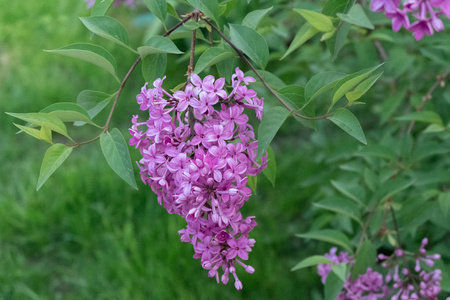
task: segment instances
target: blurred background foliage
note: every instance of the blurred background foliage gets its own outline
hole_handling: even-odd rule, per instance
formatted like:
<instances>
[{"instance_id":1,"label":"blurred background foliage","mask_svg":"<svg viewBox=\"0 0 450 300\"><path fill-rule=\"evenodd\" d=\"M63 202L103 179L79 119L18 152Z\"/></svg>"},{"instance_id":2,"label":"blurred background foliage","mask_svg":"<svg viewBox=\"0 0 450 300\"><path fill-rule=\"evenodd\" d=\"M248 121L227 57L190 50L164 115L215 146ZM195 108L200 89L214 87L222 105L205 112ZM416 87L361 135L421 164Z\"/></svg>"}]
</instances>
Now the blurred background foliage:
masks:
<instances>
[{"instance_id":1,"label":"blurred background foliage","mask_svg":"<svg viewBox=\"0 0 450 300\"><path fill-rule=\"evenodd\" d=\"M374 32L354 27L337 59L333 62L325 44L317 36L284 59L280 60L304 20L291 8L320 9L325 1L228 1L226 23L238 23L252 10L275 6L257 29L268 42L271 54L267 69L280 79L279 83L304 85L315 74L325 71L351 73L386 62L384 75L361 100L367 104L350 107L360 121L368 139L368 147L363 146L328 121L317 121L317 131L302 126L292 118L284 124L272 144L277 160L277 180L274 188L264 176L258 176L257 194L243 207L243 215L255 215L258 225L252 233L257 242L248 262L257 270L253 275L239 273L245 289L237 292L233 285L217 285L193 258L191 245L180 242L177 231L185 226L182 218L167 214L148 187L138 182L139 191L133 190L111 171L96 144L79 147L39 192L34 191L46 145L23 134L15 135L14 120L3 112L36 112L49 105L60 101L75 102L78 92L88 89L114 93L117 87L113 79L105 72L89 64L42 51L77 42L92 42L110 50L118 63L118 72L123 76L136 58L134 54L90 33L77 18L90 15L83 0L33 1L28 2L0 0L0 165L0 299L322 299L322 286L314 268L291 272L291 268L304 257L327 252L331 245L297 238L293 235L316 229L335 228L355 237L352 244L357 245L359 225L346 215L322 209L313 203L360 193L364 199L371 199L394 173L409 183L395 195L403 243L414 252L425 235L430 238L432 251L441 253L444 261L450 261L450 226L447 201L438 201L439 194L450 189L450 150L448 128L434 133L424 133L427 123L417 123L411 133L407 134L409 122L394 119L414 111L438 76L450 69L450 35L448 30L416 42L409 32L391 33L389 22L381 15L367 13L377 28ZM140 4L134 10L124 7L112 7L108 13L127 27L133 45L139 45L150 35L164 32L163 25ZM139 111L134 98L144 83L139 67L132 75L120 99L112 122L126 137L132 114ZM168 55L166 87L174 87L184 80L189 55ZM450 87L438 87L424 108L439 112L445 126L450 120ZM92 129L72 130L75 140L85 140L92 136ZM325 112L330 102L330 94L317 100L316 111ZM449 268L444 268L443 289L450 290ZM182 51L189 50L189 39L180 39L175 42ZM178 14L189 13L189 6L177 6ZM387 238L376 246L393 249ZM374 44L374 37L386 53L385 59ZM207 48L207 43L199 43L197 56ZM98 116L99 124L106 120L107 111ZM263 89L256 88L270 102L270 96ZM138 160L139 153L132 149L132 161ZM176 20L169 16L166 24L176 24ZM217 74L216 67L203 73Z\"/></svg>"}]
</instances>

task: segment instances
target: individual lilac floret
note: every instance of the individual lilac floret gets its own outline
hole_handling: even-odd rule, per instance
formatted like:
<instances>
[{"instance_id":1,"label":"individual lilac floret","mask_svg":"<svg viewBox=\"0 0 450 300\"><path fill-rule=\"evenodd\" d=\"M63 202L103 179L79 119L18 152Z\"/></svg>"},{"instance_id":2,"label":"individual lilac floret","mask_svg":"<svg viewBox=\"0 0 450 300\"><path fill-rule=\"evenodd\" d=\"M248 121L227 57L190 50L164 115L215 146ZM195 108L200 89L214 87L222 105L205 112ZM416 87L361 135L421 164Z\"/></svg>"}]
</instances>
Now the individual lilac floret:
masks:
<instances>
[{"instance_id":1,"label":"individual lilac floret","mask_svg":"<svg viewBox=\"0 0 450 300\"><path fill-rule=\"evenodd\" d=\"M401 9L399 0L372 0L371 5L371 10L378 12L384 12L387 17L392 19L392 26L394 31L398 31L402 26L406 29L412 31L417 41L418 40L422 39L424 35L432 35L436 31L441 31L445 28L440 16L445 16L450 19L450 0L409 0L404 2ZM415 21L411 23L409 18L412 16Z\"/></svg>"},{"instance_id":2,"label":"individual lilac floret","mask_svg":"<svg viewBox=\"0 0 450 300\"><path fill-rule=\"evenodd\" d=\"M148 114L143 121L138 121L138 116L133 116L129 144L140 150L142 157L138 163L142 181L150 186L157 195L159 204L163 205L169 213L181 215L187 222L186 228L179 231L181 241L192 243L195 252L194 257L200 259L203 268L209 270L208 275L225 284L229 282L229 274L234 277L236 290L242 289L242 282L238 279L235 268L236 264L242 266L246 272L251 273L255 271L253 267L244 264L255 243L255 239L249 238L249 232L257 225L253 217L244 218L239 210L250 197L251 191L247 186L248 176L257 176L267 165L267 155L257 159L257 141L244 109L255 110L256 116L261 120L263 100L256 97L256 92L247 87L248 83L256 81L251 77L244 77L242 71L237 68L232 78L233 92L228 96L223 78L216 79L210 75L202 79L197 74L191 74L190 81L182 91L177 91L172 95L162 88L164 78L156 80L153 84L154 88L147 88L147 83L136 98L141 110ZM224 273L219 276L220 267Z\"/></svg>"}]
</instances>

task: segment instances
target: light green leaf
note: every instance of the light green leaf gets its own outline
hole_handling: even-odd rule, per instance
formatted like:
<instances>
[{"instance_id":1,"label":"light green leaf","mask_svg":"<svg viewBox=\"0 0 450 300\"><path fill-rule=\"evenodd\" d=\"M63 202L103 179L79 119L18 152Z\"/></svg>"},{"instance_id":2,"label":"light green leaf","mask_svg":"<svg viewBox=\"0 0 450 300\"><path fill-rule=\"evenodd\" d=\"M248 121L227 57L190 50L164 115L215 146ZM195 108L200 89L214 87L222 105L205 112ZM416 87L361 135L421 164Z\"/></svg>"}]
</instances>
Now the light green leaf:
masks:
<instances>
[{"instance_id":1,"label":"light green leaf","mask_svg":"<svg viewBox=\"0 0 450 300\"><path fill-rule=\"evenodd\" d=\"M286 52L280 59L281 60L283 59L310 39L319 32L319 31L310 24L306 23L302 25L297 33L294 38Z\"/></svg>"},{"instance_id":2,"label":"light green leaf","mask_svg":"<svg viewBox=\"0 0 450 300\"><path fill-rule=\"evenodd\" d=\"M166 0L144 0L145 3L149 9L154 15L160 19L162 23L165 23L165 21L167 14L167 4Z\"/></svg>"},{"instance_id":3,"label":"light green leaf","mask_svg":"<svg viewBox=\"0 0 450 300\"><path fill-rule=\"evenodd\" d=\"M40 132L40 139L41 139L50 143L51 144L53 144L52 139L52 131L48 128L46 126L42 126Z\"/></svg>"},{"instance_id":4,"label":"light green leaf","mask_svg":"<svg viewBox=\"0 0 450 300\"><path fill-rule=\"evenodd\" d=\"M364 10L360 4L356 4L351 7L351 8L347 14L337 13L337 16L342 20L348 23L358 26L370 29L374 29L373 25L365 13Z\"/></svg>"},{"instance_id":5,"label":"light green leaf","mask_svg":"<svg viewBox=\"0 0 450 300\"><path fill-rule=\"evenodd\" d=\"M267 14L273 7L272 5L270 8L264 9L255 10L251 12L246 15L242 22L242 25L244 25L256 30L262 18L267 15Z\"/></svg>"},{"instance_id":6,"label":"light green leaf","mask_svg":"<svg viewBox=\"0 0 450 300\"><path fill-rule=\"evenodd\" d=\"M248 182L247 182L249 187L253 192L256 196L257 192L257 176L248 176L247 179L248 177Z\"/></svg>"},{"instance_id":7,"label":"light green leaf","mask_svg":"<svg viewBox=\"0 0 450 300\"><path fill-rule=\"evenodd\" d=\"M348 110L344 108L338 108L329 119L339 127L350 135L362 143L367 145L367 142L364 134L360 124L356 117Z\"/></svg>"},{"instance_id":8,"label":"light green leaf","mask_svg":"<svg viewBox=\"0 0 450 300\"><path fill-rule=\"evenodd\" d=\"M316 75L311 78L307 83L305 87L305 96L306 104L313 100L320 95L332 89L337 83L341 79L345 76L345 74L336 72L324 72Z\"/></svg>"},{"instance_id":9,"label":"light green leaf","mask_svg":"<svg viewBox=\"0 0 450 300\"><path fill-rule=\"evenodd\" d=\"M161 36L153 36L146 42L144 46L138 48L138 53L139 53L141 57L145 57L147 55L157 53L162 53L181 54L183 53L176 46L169 38Z\"/></svg>"},{"instance_id":10,"label":"light green leaf","mask_svg":"<svg viewBox=\"0 0 450 300\"><path fill-rule=\"evenodd\" d=\"M363 242L356 256L356 260L351 272L351 279L352 281L358 278L358 275L366 273L367 269L374 266L377 258L377 252L375 246L368 240Z\"/></svg>"},{"instance_id":11,"label":"light green leaf","mask_svg":"<svg viewBox=\"0 0 450 300\"><path fill-rule=\"evenodd\" d=\"M277 172L277 168L275 156L273 149L269 146L267 149L268 157L268 162L267 169L266 167L263 171L263 173L267 179L271 182L272 186L275 187L276 178Z\"/></svg>"},{"instance_id":12,"label":"light green leaf","mask_svg":"<svg viewBox=\"0 0 450 300\"><path fill-rule=\"evenodd\" d=\"M196 8L201 12L203 13L217 23L218 22L219 10L219 6L217 0L186 0L189 4Z\"/></svg>"},{"instance_id":13,"label":"light green leaf","mask_svg":"<svg viewBox=\"0 0 450 300\"><path fill-rule=\"evenodd\" d=\"M198 74L208 67L213 65L226 59L231 58L235 56L234 53L226 49L219 47L211 47L206 50L198 59L196 63L194 73Z\"/></svg>"},{"instance_id":14,"label":"light green leaf","mask_svg":"<svg viewBox=\"0 0 450 300\"><path fill-rule=\"evenodd\" d=\"M99 1L95 1L91 11L91 16L104 16L112 4L114 0L97 0Z\"/></svg>"},{"instance_id":15,"label":"light green leaf","mask_svg":"<svg viewBox=\"0 0 450 300\"><path fill-rule=\"evenodd\" d=\"M394 118L399 121L415 121L420 122L431 123L439 125L443 125L443 123L441 117L436 112L432 111L416 111L418 112L414 112L398 117Z\"/></svg>"},{"instance_id":16,"label":"light green leaf","mask_svg":"<svg viewBox=\"0 0 450 300\"><path fill-rule=\"evenodd\" d=\"M153 83L157 79L163 77L165 73L167 64L167 53L153 53L155 54L150 54L144 57L142 61L142 73L144 78L146 82Z\"/></svg>"},{"instance_id":17,"label":"light green leaf","mask_svg":"<svg viewBox=\"0 0 450 300\"><path fill-rule=\"evenodd\" d=\"M327 277L324 287L325 300L335 300L338 296L342 289L344 285L344 281L340 279L338 275L337 276L335 272L330 272Z\"/></svg>"},{"instance_id":18,"label":"light green leaf","mask_svg":"<svg viewBox=\"0 0 450 300\"><path fill-rule=\"evenodd\" d=\"M261 157L266 151L266 150L275 136L281 126L287 118L290 113L286 108L277 106L272 108L264 113L263 117L258 129L258 153L257 158Z\"/></svg>"},{"instance_id":19,"label":"light green leaf","mask_svg":"<svg viewBox=\"0 0 450 300\"><path fill-rule=\"evenodd\" d=\"M310 23L313 27L319 31L324 32L328 32L330 31L334 28L333 24L331 20L328 16L313 11L302 9L294 9L294 12L295 11L304 17L308 23Z\"/></svg>"},{"instance_id":20,"label":"light green leaf","mask_svg":"<svg viewBox=\"0 0 450 300\"><path fill-rule=\"evenodd\" d=\"M263 37L257 32L253 29L249 27L241 25L234 24L230 24L230 32L231 40L235 45L239 49L244 53L252 60L256 63L258 67L264 69L268 62L269 58L269 52L267 43Z\"/></svg>"},{"instance_id":21,"label":"light green leaf","mask_svg":"<svg viewBox=\"0 0 450 300\"><path fill-rule=\"evenodd\" d=\"M316 255L314 256L308 257L304 259L294 266L291 270L292 271L294 271L305 268L318 265L319 264L332 264L334 263L327 258L323 256Z\"/></svg>"},{"instance_id":22,"label":"light green leaf","mask_svg":"<svg viewBox=\"0 0 450 300\"><path fill-rule=\"evenodd\" d=\"M172 16L178 20L181 20L177 13L175 9L170 3L166 3L167 5L167 13Z\"/></svg>"},{"instance_id":23,"label":"light green leaf","mask_svg":"<svg viewBox=\"0 0 450 300\"><path fill-rule=\"evenodd\" d=\"M309 232L304 234L296 234L296 236L301 238L318 240L331 243L342 247L352 252L352 249L350 245L350 242L347 236L341 232L337 230L325 229L326 230L321 230Z\"/></svg>"},{"instance_id":24,"label":"light green leaf","mask_svg":"<svg viewBox=\"0 0 450 300\"><path fill-rule=\"evenodd\" d=\"M43 136L40 130L26 126L19 125L15 123L12 123L21 130L19 133L22 131L40 140L43 140L47 142L52 143L51 138L49 140L47 136Z\"/></svg>"},{"instance_id":25,"label":"light green leaf","mask_svg":"<svg viewBox=\"0 0 450 300\"><path fill-rule=\"evenodd\" d=\"M63 135L73 141L68 134L67 130L63 122L55 116L48 113L7 113L7 114L37 126L45 126L51 130Z\"/></svg>"},{"instance_id":26,"label":"light green leaf","mask_svg":"<svg viewBox=\"0 0 450 300\"><path fill-rule=\"evenodd\" d=\"M338 276L342 281L346 281L348 276L348 263L341 262L343 263L336 264L332 264L331 266L332 272Z\"/></svg>"},{"instance_id":27,"label":"light green leaf","mask_svg":"<svg viewBox=\"0 0 450 300\"><path fill-rule=\"evenodd\" d=\"M363 81L352 91L345 93L346 97L349 101L349 103L353 103L355 101L359 99L370 89L383 73L383 72L379 73L379 74L372 76L367 79Z\"/></svg>"},{"instance_id":28,"label":"light green leaf","mask_svg":"<svg viewBox=\"0 0 450 300\"><path fill-rule=\"evenodd\" d=\"M91 119L93 118L106 107L113 97L114 95L110 95L102 92L89 90L84 90L78 94L76 102L82 107L87 110L88 114ZM84 122L75 122L75 125L78 126L85 124Z\"/></svg>"},{"instance_id":29,"label":"light green leaf","mask_svg":"<svg viewBox=\"0 0 450 300\"><path fill-rule=\"evenodd\" d=\"M379 65L371 68L365 69L355 73L349 75L341 79L335 86L333 91L332 106L347 93L360 83L367 78L376 70L384 64Z\"/></svg>"},{"instance_id":30,"label":"light green leaf","mask_svg":"<svg viewBox=\"0 0 450 300\"><path fill-rule=\"evenodd\" d=\"M58 118L64 122L72 122L79 121L91 124L97 126L91 119L86 109L79 105L75 103L67 102L60 102L51 105L41 110L41 112L50 114Z\"/></svg>"},{"instance_id":31,"label":"light green leaf","mask_svg":"<svg viewBox=\"0 0 450 300\"><path fill-rule=\"evenodd\" d=\"M69 147L63 144L54 144L47 150L44 156L40 171L36 190L39 190L41 187L48 179L61 165L68 157L71 153L73 149L72 147Z\"/></svg>"},{"instance_id":32,"label":"light green leaf","mask_svg":"<svg viewBox=\"0 0 450 300\"><path fill-rule=\"evenodd\" d=\"M128 34L124 26L119 22L113 18L106 16L93 16L89 17L80 17L80 19L87 28L95 34L114 42L127 48L135 52L137 52L130 47Z\"/></svg>"},{"instance_id":33,"label":"light green leaf","mask_svg":"<svg viewBox=\"0 0 450 300\"><path fill-rule=\"evenodd\" d=\"M100 135L100 143L102 151L111 169L133 188L137 189L137 187L131 162L131 160L127 144L123 136L120 131L116 127L109 132L105 132Z\"/></svg>"},{"instance_id":34,"label":"light green leaf","mask_svg":"<svg viewBox=\"0 0 450 300\"><path fill-rule=\"evenodd\" d=\"M119 81L119 80L116 74L117 70L116 63L114 58L108 51L101 47L96 45L84 43L78 43L65 46L58 49L52 50L44 50L47 52L55 53L66 56L82 60L98 66L105 70L111 74Z\"/></svg>"}]
</instances>

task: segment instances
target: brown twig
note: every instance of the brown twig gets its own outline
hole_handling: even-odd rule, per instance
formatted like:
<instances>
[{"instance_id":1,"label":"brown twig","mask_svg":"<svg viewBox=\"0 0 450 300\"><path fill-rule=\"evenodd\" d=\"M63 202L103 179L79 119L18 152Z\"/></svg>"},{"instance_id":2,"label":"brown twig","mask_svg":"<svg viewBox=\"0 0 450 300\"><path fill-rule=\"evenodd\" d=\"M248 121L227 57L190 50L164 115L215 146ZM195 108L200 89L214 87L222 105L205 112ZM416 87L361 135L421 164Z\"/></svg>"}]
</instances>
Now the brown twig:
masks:
<instances>
[{"instance_id":1,"label":"brown twig","mask_svg":"<svg viewBox=\"0 0 450 300\"><path fill-rule=\"evenodd\" d=\"M293 115L307 120L317 120L330 118L331 114L326 114L322 116L316 117L308 117L301 114L296 111L290 107L286 101L282 99L274 89L268 85L262 77L244 54L242 51L241 51L226 37L223 34L215 25L211 23L207 18L202 19L209 25L220 35L222 39L232 47L234 51L238 54L241 59L243 59L250 68L255 74L262 83L277 99L284 107L293 113Z\"/></svg>"},{"instance_id":2,"label":"brown twig","mask_svg":"<svg viewBox=\"0 0 450 300\"><path fill-rule=\"evenodd\" d=\"M442 75L438 75L436 80L425 95L422 98L422 100L420 104L416 109L417 113L418 112L422 111L427 101L432 99L432 95L438 86L440 85L443 87L445 84L446 77L450 75L450 71L448 71ZM415 120L411 121L407 132L411 133L413 128L415 124Z\"/></svg>"}]
</instances>

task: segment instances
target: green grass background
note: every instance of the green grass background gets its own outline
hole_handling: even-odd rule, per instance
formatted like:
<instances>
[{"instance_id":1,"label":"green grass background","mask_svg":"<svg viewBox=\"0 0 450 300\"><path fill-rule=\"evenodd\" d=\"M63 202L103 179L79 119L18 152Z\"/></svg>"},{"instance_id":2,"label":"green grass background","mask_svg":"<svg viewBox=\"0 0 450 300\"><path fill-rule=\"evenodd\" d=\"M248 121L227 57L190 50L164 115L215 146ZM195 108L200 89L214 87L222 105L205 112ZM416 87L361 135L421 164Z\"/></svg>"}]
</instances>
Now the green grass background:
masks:
<instances>
[{"instance_id":1,"label":"green grass background","mask_svg":"<svg viewBox=\"0 0 450 300\"><path fill-rule=\"evenodd\" d=\"M305 256L325 252L326 248L316 248L294 237L294 233L305 231L310 225L307 210L310 204L308 198L314 191L300 185L307 178L314 180L316 166L306 153L298 152L303 147L302 136L277 138L276 150L278 163L277 185L274 189L262 175L258 177L259 184L258 195L252 197L243 210L243 215L255 215L258 225L252 233L257 242L248 262L257 270L253 275L246 274L242 268L238 270L245 289L236 292L232 279L226 287L207 277L207 271L202 269L199 261L192 258L193 250L190 244L180 242L177 231L186 225L179 216L169 215L157 203L155 197L148 186L138 183L139 191L133 190L111 171L102 156L98 142L74 150L71 156L37 193L35 189L41 161L48 145L25 134L15 135L14 119L3 112L36 112L50 104L62 101L74 101L81 90L90 89L113 93L117 87L115 81L105 72L83 62L49 53L44 53L42 49L53 49L75 42L88 42L92 38L77 17L89 15L82 0L34 1L14 1L0 0L0 257L0 299L320 299L321 285L314 269L291 273L289 269ZM132 114L138 112L135 97L143 83L139 68L131 78L120 99L112 124L126 136ZM122 77L136 57L131 53L95 36L91 40L111 51L118 61L119 73ZM143 31L128 20L129 9L114 8L111 13L125 23L136 46ZM178 63L169 60L168 74L173 74L172 81L178 83L183 79ZM87 129L77 132L69 128L77 140L88 140L94 133ZM132 159L136 161L138 152L132 151Z\"/></svg>"}]
</instances>

